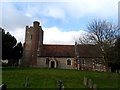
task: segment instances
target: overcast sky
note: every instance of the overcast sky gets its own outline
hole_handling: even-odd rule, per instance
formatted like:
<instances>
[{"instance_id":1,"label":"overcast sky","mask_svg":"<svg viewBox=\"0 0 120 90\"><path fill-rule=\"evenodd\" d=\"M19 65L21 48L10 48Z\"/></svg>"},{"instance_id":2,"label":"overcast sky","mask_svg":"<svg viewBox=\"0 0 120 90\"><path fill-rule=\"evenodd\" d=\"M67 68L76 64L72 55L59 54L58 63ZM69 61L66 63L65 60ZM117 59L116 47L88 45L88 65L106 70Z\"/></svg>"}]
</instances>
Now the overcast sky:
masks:
<instances>
[{"instance_id":1,"label":"overcast sky","mask_svg":"<svg viewBox=\"0 0 120 90\"><path fill-rule=\"evenodd\" d=\"M87 25L94 19L104 19L116 24L118 23L118 1L120 0L58 0L40 0L38 1L34 0L34 2L30 0L25 2L18 0L16 2L11 0L8 2L10 0L4 0L0 2L0 7L2 14L0 14L0 27L4 28L5 30L9 32L14 36L15 36L18 42L21 41L22 43L24 42L25 32L25 26L27 25L31 26L34 20L35 22L36 20L40 22L44 32L44 43L47 44L74 44L75 40L79 37L85 34L87 30Z\"/></svg>"}]
</instances>

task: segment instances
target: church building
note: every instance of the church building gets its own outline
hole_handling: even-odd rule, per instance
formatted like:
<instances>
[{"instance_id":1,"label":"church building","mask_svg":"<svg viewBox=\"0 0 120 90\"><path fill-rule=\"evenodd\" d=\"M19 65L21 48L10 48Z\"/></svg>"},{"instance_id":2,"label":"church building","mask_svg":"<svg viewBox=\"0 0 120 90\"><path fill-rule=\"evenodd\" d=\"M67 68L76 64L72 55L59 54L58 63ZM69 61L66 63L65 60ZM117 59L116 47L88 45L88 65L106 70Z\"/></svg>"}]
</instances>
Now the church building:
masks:
<instances>
[{"instance_id":1,"label":"church building","mask_svg":"<svg viewBox=\"0 0 120 90\"><path fill-rule=\"evenodd\" d=\"M43 67L54 68L72 69L85 70L103 71L105 71L105 66L103 62L102 63L103 59L102 56L100 52L100 50L96 45L88 44L77 44L77 42L75 42L75 45L63 45L43 44L43 38L44 32L41 27L39 22L38 21L34 21L33 24L33 26L26 26L25 40L24 45L23 56L22 61L22 65L28 67L38 67L45 68Z\"/></svg>"}]
</instances>

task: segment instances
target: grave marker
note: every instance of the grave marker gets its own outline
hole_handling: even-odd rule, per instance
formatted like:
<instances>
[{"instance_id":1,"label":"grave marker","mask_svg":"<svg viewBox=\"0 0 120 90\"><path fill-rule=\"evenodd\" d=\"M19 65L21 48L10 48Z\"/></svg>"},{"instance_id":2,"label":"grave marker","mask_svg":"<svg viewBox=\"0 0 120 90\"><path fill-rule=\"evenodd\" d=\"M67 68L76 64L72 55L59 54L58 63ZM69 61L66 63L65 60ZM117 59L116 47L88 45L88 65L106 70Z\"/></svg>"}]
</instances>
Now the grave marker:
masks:
<instances>
[{"instance_id":1,"label":"grave marker","mask_svg":"<svg viewBox=\"0 0 120 90\"><path fill-rule=\"evenodd\" d=\"M97 85L95 84L93 84L92 88L93 86L93 90L97 90Z\"/></svg>"},{"instance_id":2,"label":"grave marker","mask_svg":"<svg viewBox=\"0 0 120 90\"><path fill-rule=\"evenodd\" d=\"M90 78L88 81L88 87L91 88L92 88L92 80Z\"/></svg>"},{"instance_id":3,"label":"grave marker","mask_svg":"<svg viewBox=\"0 0 120 90\"><path fill-rule=\"evenodd\" d=\"M84 85L87 85L87 78L85 76L83 81Z\"/></svg>"}]
</instances>

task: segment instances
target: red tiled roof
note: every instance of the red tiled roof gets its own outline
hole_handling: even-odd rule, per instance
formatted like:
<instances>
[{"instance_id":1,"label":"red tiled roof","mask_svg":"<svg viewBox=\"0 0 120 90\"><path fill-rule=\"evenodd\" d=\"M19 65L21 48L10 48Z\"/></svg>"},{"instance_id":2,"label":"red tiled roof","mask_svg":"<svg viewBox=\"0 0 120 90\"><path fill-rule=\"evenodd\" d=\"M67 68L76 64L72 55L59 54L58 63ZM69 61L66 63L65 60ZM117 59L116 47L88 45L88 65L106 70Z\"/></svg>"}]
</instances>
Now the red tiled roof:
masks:
<instances>
[{"instance_id":1,"label":"red tiled roof","mask_svg":"<svg viewBox=\"0 0 120 90\"><path fill-rule=\"evenodd\" d=\"M43 48L42 56L53 57L74 57L75 56L75 52L74 48L75 50L74 45L45 45L44 43Z\"/></svg>"},{"instance_id":2,"label":"red tiled roof","mask_svg":"<svg viewBox=\"0 0 120 90\"><path fill-rule=\"evenodd\" d=\"M100 48L97 47L99 46L88 44L90 45L84 44L82 45L77 45L77 49L79 54L79 57L101 57L102 56Z\"/></svg>"},{"instance_id":3,"label":"red tiled roof","mask_svg":"<svg viewBox=\"0 0 120 90\"><path fill-rule=\"evenodd\" d=\"M47 57L75 57L75 45L50 45L44 44L43 47L42 55L40 56ZM99 48L98 47L94 45L92 45L88 44L90 45L85 44L87 45L83 45L79 44L81 45L77 45L77 50L79 54L79 57L101 57L101 53Z\"/></svg>"}]
</instances>

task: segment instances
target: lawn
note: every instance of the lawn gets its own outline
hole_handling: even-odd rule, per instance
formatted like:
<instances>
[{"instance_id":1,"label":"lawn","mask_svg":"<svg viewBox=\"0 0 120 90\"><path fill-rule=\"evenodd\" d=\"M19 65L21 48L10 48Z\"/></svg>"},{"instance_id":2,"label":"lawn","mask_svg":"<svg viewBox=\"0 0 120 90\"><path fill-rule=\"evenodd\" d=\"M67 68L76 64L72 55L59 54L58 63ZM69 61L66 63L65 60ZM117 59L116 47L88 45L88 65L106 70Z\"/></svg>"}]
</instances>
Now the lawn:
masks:
<instances>
[{"instance_id":1,"label":"lawn","mask_svg":"<svg viewBox=\"0 0 120 90\"><path fill-rule=\"evenodd\" d=\"M119 86L118 83L120 79L119 80L119 76L120 74L114 73L94 72L96 71L82 71L74 70L58 69L41 68L3 68L2 71L2 82L6 84L8 88L24 88L25 86L25 79L28 78L29 88L58 88L58 81L61 80L62 80L63 84L65 88L85 88L87 87L83 85L83 77L87 77L91 79L92 79L93 82L97 84L97 87L102 88L117 88Z\"/></svg>"}]
</instances>

